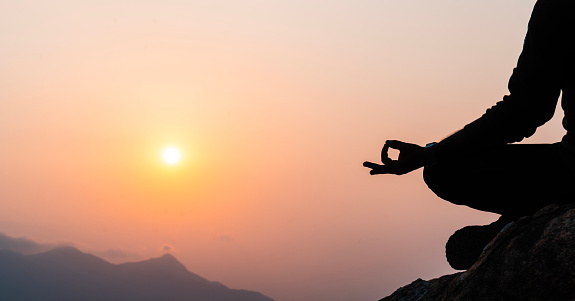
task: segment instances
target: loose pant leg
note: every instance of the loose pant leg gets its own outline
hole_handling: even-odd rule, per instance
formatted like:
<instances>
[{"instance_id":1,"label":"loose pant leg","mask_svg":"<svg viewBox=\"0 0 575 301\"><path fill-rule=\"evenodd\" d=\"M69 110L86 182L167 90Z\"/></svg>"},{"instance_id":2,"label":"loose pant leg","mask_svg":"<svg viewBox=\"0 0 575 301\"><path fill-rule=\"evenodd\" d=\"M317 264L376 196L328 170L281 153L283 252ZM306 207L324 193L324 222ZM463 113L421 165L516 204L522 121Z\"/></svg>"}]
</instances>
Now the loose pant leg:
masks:
<instances>
[{"instance_id":1,"label":"loose pant leg","mask_svg":"<svg viewBox=\"0 0 575 301\"><path fill-rule=\"evenodd\" d=\"M441 198L455 204L468 206L475 209L505 215L511 217L519 217L530 214L547 205L555 203L561 204L570 203L575 203L575 174L573 166L574 156L568 153L559 143L554 144L514 144L506 145L487 153L470 156L461 160L435 164L424 169L424 179L429 188Z\"/></svg>"}]
</instances>

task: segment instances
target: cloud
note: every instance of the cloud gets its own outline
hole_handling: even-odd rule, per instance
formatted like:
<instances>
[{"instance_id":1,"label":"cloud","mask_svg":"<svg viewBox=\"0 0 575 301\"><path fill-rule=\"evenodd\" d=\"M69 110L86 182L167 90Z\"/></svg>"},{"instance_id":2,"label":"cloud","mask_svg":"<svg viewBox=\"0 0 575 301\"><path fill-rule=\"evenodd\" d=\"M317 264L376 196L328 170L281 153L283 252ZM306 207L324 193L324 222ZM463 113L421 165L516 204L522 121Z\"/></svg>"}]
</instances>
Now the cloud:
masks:
<instances>
[{"instance_id":1,"label":"cloud","mask_svg":"<svg viewBox=\"0 0 575 301\"><path fill-rule=\"evenodd\" d=\"M170 253L168 252L172 252L174 251L174 247L168 244L163 244L160 250L163 252Z\"/></svg>"},{"instance_id":2,"label":"cloud","mask_svg":"<svg viewBox=\"0 0 575 301\"><path fill-rule=\"evenodd\" d=\"M228 243L233 241L233 238L231 236L227 235L221 235L220 237L219 235L219 240L224 241L222 242L226 242Z\"/></svg>"},{"instance_id":3,"label":"cloud","mask_svg":"<svg viewBox=\"0 0 575 301\"><path fill-rule=\"evenodd\" d=\"M38 243L26 237L12 237L7 235L3 233L0 233L0 250L9 250L23 254L31 254L44 252L60 246L70 246L73 244L67 243L56 243L58 244L50 243L42 244L44 243Z\"/></svg>"}]
</instances>

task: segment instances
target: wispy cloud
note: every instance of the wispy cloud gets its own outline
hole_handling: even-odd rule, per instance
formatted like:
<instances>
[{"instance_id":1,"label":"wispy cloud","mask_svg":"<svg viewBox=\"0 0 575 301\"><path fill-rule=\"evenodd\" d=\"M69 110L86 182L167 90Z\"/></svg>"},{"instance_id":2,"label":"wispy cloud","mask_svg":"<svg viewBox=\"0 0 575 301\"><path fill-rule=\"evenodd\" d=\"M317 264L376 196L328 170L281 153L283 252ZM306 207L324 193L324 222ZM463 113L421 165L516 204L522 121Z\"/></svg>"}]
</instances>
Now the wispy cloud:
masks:
<instances>
[{"instance_id":1,"label":"wispy cloud","mask_svg":"<svg viewBox=\"0 0 575 301\"><path fill-rule=\"evenodd\" d=\"M227 235L222 235L218 237L219 240L224 242L228 242L228 243L233 241L233 238L231 236Z\"/></svg>"},{"instance_id":2,"label":"wispy cloud","mask_svg":"<svg viewBox=\"0 0 575 301\"><path fill-rule=\"evenodd\" d=\"M174 251L174 247L168 244L163 244L160 250L163 252L168 253L169 253Z\"/></svg>"}]
</instances>

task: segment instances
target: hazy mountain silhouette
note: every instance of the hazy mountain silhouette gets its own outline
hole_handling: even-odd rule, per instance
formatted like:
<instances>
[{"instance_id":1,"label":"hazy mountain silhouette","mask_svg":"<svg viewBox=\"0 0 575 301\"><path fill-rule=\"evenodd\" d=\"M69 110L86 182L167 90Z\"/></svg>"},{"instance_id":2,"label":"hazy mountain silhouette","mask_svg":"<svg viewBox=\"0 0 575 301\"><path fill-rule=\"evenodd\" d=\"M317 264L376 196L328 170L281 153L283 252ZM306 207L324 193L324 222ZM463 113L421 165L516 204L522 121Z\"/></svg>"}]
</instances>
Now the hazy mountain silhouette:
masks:
<instances>
[{"instance_id":1,"label":"hazy mountain silhouette","mask_svg":"<svg viewBox=\"0 0 575 301\"><path fill-rule=\"evenodd\" d=\"M184 301L274 301L259 293L250 291L231 289L218 282L210 281L188 271L176 258L169 254L144 261L115 265L90 254L84 253L72 247L60 247L43 253L32 255L23 255L14 251L4 250L0 251L0 299L8 301L56 301L69 300L98 301Z\"/></svg>"}]
</instances>

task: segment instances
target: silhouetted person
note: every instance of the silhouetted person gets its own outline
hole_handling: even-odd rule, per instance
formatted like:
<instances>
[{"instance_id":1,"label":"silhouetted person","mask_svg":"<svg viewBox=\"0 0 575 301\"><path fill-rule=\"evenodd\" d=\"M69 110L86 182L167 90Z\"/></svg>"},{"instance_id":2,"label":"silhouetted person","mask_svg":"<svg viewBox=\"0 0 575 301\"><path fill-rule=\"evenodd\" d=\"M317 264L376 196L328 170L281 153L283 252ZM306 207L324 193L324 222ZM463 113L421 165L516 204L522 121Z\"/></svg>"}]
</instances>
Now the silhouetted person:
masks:
<instances>
[{"instance_id":1,"label":"silhouetted person","mask_svg":"<svg viewBox=\"0 0 575 301\"><path fill-rule=\"evenodd\" d=\"M479 118L440 142L429 144L425 147L394 140L387 141L382 150L382 164L364 162L372 174L405 174L424 166L424 179L429 188L438 196L454 204L465 205L475 209L501 214L501 218L490 225L466 227L457 231L449 240L446 246L446 254L449 262L455 269L467 269L475 262L484 247L507 223L525 215L529 215L549 204L575 203L575 0L538 0L533 10L523 48L508 85L510 93ZM567 132L560 143L549 144L511 144L533 135L537 128L551 119L562 90L563 125ZM389 147L400 151L398 160L391 160L387 154Z\"/></svg>"}]
</instances>

